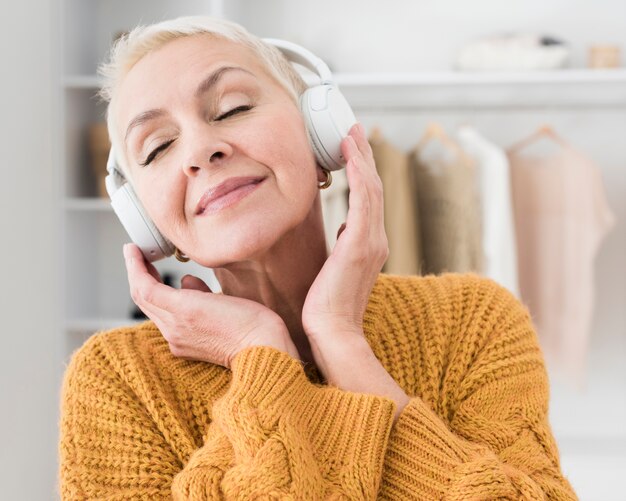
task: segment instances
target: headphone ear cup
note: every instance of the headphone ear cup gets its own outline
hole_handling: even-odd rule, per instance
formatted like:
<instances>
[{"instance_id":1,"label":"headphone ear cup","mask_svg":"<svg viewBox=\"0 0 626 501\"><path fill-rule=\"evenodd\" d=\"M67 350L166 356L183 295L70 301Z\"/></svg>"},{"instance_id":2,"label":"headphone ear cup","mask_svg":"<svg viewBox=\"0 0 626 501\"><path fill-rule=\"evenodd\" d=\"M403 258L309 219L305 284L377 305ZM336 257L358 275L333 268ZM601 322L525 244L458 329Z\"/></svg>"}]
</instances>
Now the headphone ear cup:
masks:
<instances>
[{"instance_id":1,"label":"headphone ear cup","mask_svg":"<svg viewBox=\"0 0 626 501\"><path fill-rule=\"evenodd\" d=\"M305 122L307 125L307 133L311 146L316 158L317 162L323 167L329 170L336 170L336 168L328 156L323 150L319 139L315 132L314 127L310 123L310 117L305 117Z\"/></svg>"},{"instance_id":2,"label":"headphone ear cup","mask_svg":"<svg viewBox=\"0 0 626 501\"><path fill-rule=\"evenodd\" d=\"M351 127L357 122L350 105L336 86L329 84L323 84L309 88L300 96L299 103L300 107L314 152L320 165L330 170L338 170L345 167L345 160L341 152L341 142L348 134Z\"/></svg>"},{"instance_id":3,"label":"headphone ear cup","mask_svg":"<svg viewBox=\"0 0 626 501\"><path fill-rule=\"evenodd\" d=\"M173 255L175 249L173 244L162 235L145 211L131 185L127 181L113 194L111 203L116 214L134 243L139 246L148 261L153 262Z\"/></svg>"}]
</instances>

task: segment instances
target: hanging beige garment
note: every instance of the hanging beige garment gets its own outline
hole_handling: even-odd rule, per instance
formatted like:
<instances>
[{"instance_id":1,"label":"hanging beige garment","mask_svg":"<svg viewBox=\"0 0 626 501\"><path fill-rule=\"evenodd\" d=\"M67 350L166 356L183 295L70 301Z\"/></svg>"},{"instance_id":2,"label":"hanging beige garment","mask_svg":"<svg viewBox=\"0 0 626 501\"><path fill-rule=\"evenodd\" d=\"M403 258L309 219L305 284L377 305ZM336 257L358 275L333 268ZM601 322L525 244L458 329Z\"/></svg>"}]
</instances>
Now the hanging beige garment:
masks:
<instances>
[{"instance_id":1,"label":"hanging beige garment","mask_svg":"<svg viewBox=\"0 0 626 501\"><path fill-rule=\"evenodd\" d=\"M384 138L379 130L374 130L369 139L372 149L377 169L383 185L384 195L384 222L389 248L389 256L383 268L384 273L404 275L418 275L422 272L420 268L421 258L421 248L419 238L419 221L415 187L413 183L413 179L410 175L408 155Z\"/></svg>"},{"instance_id":2,"label":"hanging beige garment","mask_svg":"<svg viewBox=\"0 0 626 501\"><path fill-rule=\"evenodd\" d=\"M477 186L477 175L474 161L462 151L460 147L437 126L438 133L432 135L433 129L429 128L418 146L410 153L410 162L416 185L420 219L421 241L425 273L439 274L445 272L472 272L481 273L483 260L480 203Z\"/></svg>"},{"instance_id":3,"label":"hanging beige garment","mask_svg":"<svg viewBox=\"0 0 626 501\"><path fill-rule=\"evenodd\" d=\"M608 206L599 169L591 160L560 139L549 155L530 154L520 149L507 151L510 160L513 200L518 248L519 277L522 300L527 305L535 324L548 366L555 369L559 376L578 385L583 379L593 307L594 258L601 242L616 220Z\"/></svg>"}]
</instances>

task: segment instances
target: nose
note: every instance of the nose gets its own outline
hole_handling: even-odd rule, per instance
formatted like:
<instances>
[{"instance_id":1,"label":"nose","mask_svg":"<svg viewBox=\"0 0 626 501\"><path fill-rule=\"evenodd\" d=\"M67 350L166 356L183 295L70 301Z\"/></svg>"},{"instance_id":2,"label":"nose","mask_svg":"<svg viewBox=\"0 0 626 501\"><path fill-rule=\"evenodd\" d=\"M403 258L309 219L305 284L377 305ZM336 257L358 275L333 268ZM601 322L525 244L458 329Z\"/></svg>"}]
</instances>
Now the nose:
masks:
<instances>
[{"instance_id":1,"label":"nose","mask_svg":"<svg viewBox=\"0 0 626 501\"><path fill-rule=\"evenodd\" d=\"M191 136L186 137L189 143L188 155L183 165L184 171L186 175L192 177L198 175L202 170L211 169L223 165L232 155L233 150L231 145L214 130L208 130L207 126L203 128Z\"/></svg>"}]
</instances>

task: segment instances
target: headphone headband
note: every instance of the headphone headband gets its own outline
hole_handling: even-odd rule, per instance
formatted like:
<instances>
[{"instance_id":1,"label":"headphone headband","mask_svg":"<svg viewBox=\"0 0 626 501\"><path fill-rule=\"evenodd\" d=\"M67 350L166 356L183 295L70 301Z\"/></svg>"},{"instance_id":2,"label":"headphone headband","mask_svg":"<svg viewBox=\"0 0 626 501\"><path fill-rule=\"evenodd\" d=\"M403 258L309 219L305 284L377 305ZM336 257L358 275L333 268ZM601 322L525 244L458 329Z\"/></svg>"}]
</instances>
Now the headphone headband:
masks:
<instances>
[{"instance_id":1,"label":"headphone headband","mask_svg":"<svg viewBox=\"0 0 626 501\"><path fill-rule=\"evenodd\" d=\"M296 44L285 40L270 38L262 38L263 41L274 46L284 53L290 61L295 62L309 69L320 76L321 80L321 84L335 84L330 70L324 61L305 48Z\"/></svg>"}]
</instances>

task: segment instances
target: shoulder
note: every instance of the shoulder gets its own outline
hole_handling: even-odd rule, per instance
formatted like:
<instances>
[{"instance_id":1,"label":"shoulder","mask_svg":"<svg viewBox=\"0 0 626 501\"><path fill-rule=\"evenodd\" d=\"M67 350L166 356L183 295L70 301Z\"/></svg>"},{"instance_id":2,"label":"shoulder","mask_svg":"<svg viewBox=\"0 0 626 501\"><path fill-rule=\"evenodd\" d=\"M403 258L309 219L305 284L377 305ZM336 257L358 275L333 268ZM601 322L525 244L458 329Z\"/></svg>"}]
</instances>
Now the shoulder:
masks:
<instances>
[{"instance_id":1,"label":"shoulder","mask_svg":"<svg viewBox=\"0 0 626 501\"><path fill-rule=\"evenodd\" d=\"M381 302L397 308L415 309L420 307L433 306L442 307L446 310L452 309L463 312L473 311L477 308L497 308L505 305L509 311L511 307L518 312L511 311L511 313L528 313L527 309L509 290L492 279L473 273L445 273L438 275L428 275L420 276L412 275L402 276L380 273L376 285L376 295L381 298Z\"/></svg>"},{"instance_id":2,"label":"shoulder","mask_svg":"<svg viewBox=\"0 0 626 501\"><path fill-rule=\"evenodd\" d=\"M157 343L161 334L152 321L146 321L135 325L124 326L96 332L92 335L78 348L71 355L65 372L70 372L91 365L97 365L101 367L107 364L111 364L115 360L131 354L133 351L141 350L142 346Z\"/></svg>"},{"instance_id":3,"label":"shoulder","mask_svg":"<svg viewBox=\"0 0 626 501\"><path fill-rule=\"evenodd\" d=\"M378 321L383 324L382 331L390 330L396 340L399 332L406 334L408 343L425 343L436 348L440 353L450 353L459 350L472 351L473 357L490 344L515 340L522 336L536 349L538 344L531 316L527 307L509 290L492 279L473 273L444 273L439 275L407 276L380 274L371 301Z\"/></svg>"},{"instance_id":4,"label":"shoulder","mask_svg":"<svg viewBox=\"0 0 626 501\"><path fill-rule=\"evenodd\" d=\"M472 273L446 273L439 275L413 276L381 275L376 285L379 310L375 334L370 342L378 351L383 360L390 360L389 369L396 380L407 382L403 387L418 394L436 407L442 393L449 393L459 397L459 392L468 394L488 381L497 380L510 374L522 374L532 372L538 375L538 381L545 381L545 364L531 316L526 306L508 289L491 279Z\"/></svg>"},{"instance_id":5,"label":"shoulder","mask_svg":"<svg viewBox=\"0 0 626 501\"><path fill-rule=\"evenodd\" d=\"M96 332L71 354L65 369L63 379L63 392L87 391L93 385L100 387L104 385L125 386L124 380L128 381L128 375L137 371L137 359L146 359L145 354L151 350L150 345L157 348L160 343L159 338L164 342L160 333L152 321L148 321L133 325L129 325Z\"/></svg>"},{"instance_id":6,"label":"shoulder","mask_svg":"<svg viewBox=\"0 0 626 501\"><path fill-rule=\"evenodd\" d=\"M87 383L101 387L106 384L127 390L141 396L158 388L174 391L186 391L184 387L188 382L190 373L197 374L201 372L210 379L217 375L215 365L176 357L171 352L169 345L156 325L150 319L140 323L110 329L97 332L87 339L82 346L73 352L65 370L64 379L64 386L78 388L77 383L81 383L83 390ZM198 364L204 364L203 370L191 370Z\"/></svg>"},{"instance_id":7,"label":"shoulder","mask_svg":"<svg viewBox=\"0 0 626 501\"><path fill-rule=\"evenodd\" d=\"M137 324L96 332L79 348L72 354L65 371L65 387L72 380L84 380L88 375L95 385L107 377L109 383L132 391L140 398L151 398L160 392L171 392L185 398L191 398L194 391L202 388L200 383L215 382L220 388L228 377L227 371L221 366L197 360L190 360L174 356L167 341L151 319Z\"/></svg>"}]
</instances>

